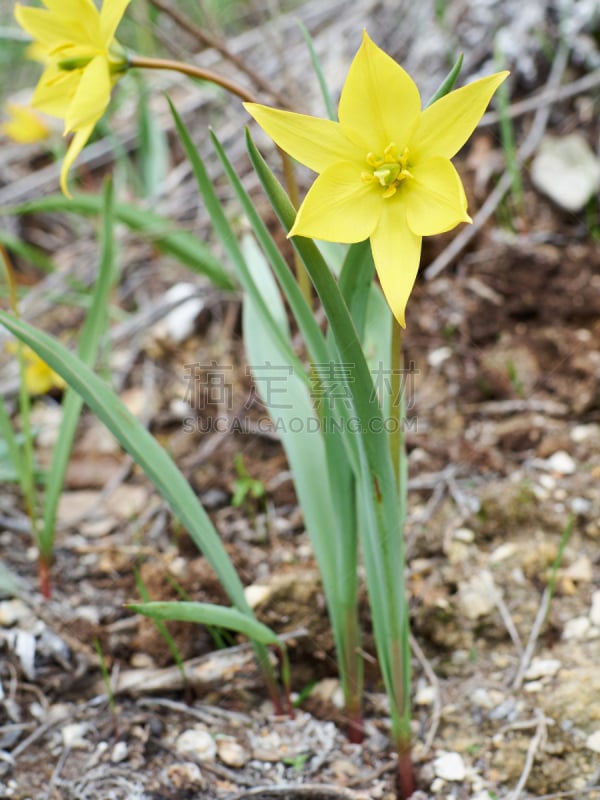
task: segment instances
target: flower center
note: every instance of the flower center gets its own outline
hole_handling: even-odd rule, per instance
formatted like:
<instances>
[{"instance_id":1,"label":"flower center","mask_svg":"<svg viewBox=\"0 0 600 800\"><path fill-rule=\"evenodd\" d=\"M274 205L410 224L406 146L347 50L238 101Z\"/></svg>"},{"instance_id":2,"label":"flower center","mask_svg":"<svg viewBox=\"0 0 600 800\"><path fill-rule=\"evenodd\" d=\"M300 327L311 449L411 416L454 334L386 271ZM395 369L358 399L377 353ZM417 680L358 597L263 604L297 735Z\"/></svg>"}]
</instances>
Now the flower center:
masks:
<instances>
[{"instance_id":1,"label":"flower center","mask_svg":"<svg viewBox=\"0 0 600 800\"><path fill-rule=\"evenodd\" d=\"M360 178L367 183L377 182L383 189L382 196L386 199L393 196L402 180L412 176L408 169L409 155L408 147L404 148L402 154L398 155L396 145L392 142L385 149L381 157L369 152L366 158L369 169L363 171Z\"/></svg>"}]
</instances>

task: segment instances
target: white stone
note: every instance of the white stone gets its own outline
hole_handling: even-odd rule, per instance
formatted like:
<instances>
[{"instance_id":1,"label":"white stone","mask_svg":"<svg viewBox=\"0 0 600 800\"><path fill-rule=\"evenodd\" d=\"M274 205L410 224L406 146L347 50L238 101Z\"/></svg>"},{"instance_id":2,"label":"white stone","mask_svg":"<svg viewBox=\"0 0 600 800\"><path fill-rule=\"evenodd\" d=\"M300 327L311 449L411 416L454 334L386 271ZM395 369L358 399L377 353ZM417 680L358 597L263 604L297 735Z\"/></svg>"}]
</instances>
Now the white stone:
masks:
<instances>
[{"instance_id":1,"label":"white stone","mask_svg":"<svg viewBox=\"0 0 600 800\"><path fill-rule=\"evenodd\" d=\"M455 752L446 752L441 754L434 760L433 765L435 775L440 778L447 781L461 781L465 779L466 775L466 768L463 760L460 754Z\"/></svg>"},{"instance_id":2,"label":"white stone","mask_svg":"<svg viewBox=\"0 0 600 800\"><path fill-rule=\"evenodd\" d=\"M176 343L182 342L193 333L196 319L204 307L204 302L199 296L193 296L198 288L189 282L180 282L171 287L165 294L164 300L168 303L178 303L175 308L168 312L158 324L154 326L153 331L157 338L167 338Z\"/></svg>"},{"instance_id":3,"label":"white stone","mask_svg":"<svg viewBox=\"0 0 600 800\"><path fill-rule=\"evenodd\" d=\"M494 592L493 587L487 579L485 575L476 575L470 580L459 585L458 596L458 602L459 608L462 614L469 619L474 620L491 613L495 606Z\"/></svg>"},{"instance_id":4,"label":"white stone","mask_svg":"<svg viewBox=\"0 0 600 800\"><path fill-rule=\"evenodd\" d=\"M453 537L455 540L467 543L472 543L475 539L475 534L473 530L465 527L461 527L454 531Z\"/></svg>"},{"instance_id":5,"label":"white stone","mask_svg":"<svg viewBox=\"0 0 600 800\"><path fill-rule=\"evenodd\" d=\"M586 740L586 747L596 753L600 753L600 730L598 730L588 736Z\"/></svg>"},{"instance_id":6,"label":"white stone","mask_svg":"<svg viewBox=\"0 0 600 800\"><path fill-rule=\"evenodd\" d=\"M554 676L560 669L562 665L558 659L551 659L535 658L532 661L524 676L528 680L535 680L541 678Z\"/></svg>"},{"instance_id":7,"label":"white stone","mask_svg":"<svg viewBox=\"0 0 600 800\"><path fill-rule=\"evenodd\" d=\"M85 735L88 730L88 726L87 723L72 723L63 727L61 731L64 747L71 749L87 749L90 745L85 738Z\"/></svg>"},{"instance_id":8,"label":"white stone","mask_svg":"<svg viewBox=\"0 0 600 800\"><path fill-rule=\"evenodd\" d=\"M115 745L112 751L110 759L112 763L120 763L124 761L128 758L128 746L125 741L119 740Z\"/></svg>"},{"instance_id":9,"label":"white stone","mask_svg":"<svg viewBox=\"0 0 600 800\"><path fill-rule=\"evenodd\" d=\"M545 194L563 209L573 212L581 211L587 202L600 188L600 162L589 146L584 136L579 131L560 137L544 136L531 167L532 180L537 189Z\"/></svg>"},{"instance_id":10,"label":"white stone","mask_svg":"<svg viewBox=\"0 0 600 800\"><path fill-rule=\"evenodd\" d=\"M577 559L564 570L563 576L577 582L590 583L593 577L593 566L591 560L588 556L584 555Z\"/></svg>"},{"instance_id":11,"label":"white stone","mask_svg":"<svg viewBox=\"0 0 600 800\"><path fill-rule=\"evenodd\" d=\"M586 424L577 425L570 431L570 439L575 443L582 443L588 441L589 439L600 438L600 425L594 423Z\"/></svg>"},{"instance_id":12,"label":"white stone","mask_svg":"<svg viewBox=\"0 0 600 800\"><path fill-rule=\"evenodd\" d=\"M33 618L33 614L27 605L23 601L18 598L14 598L9 600L0 601L0 627L10 627L29 618Z\"/></svg>"},{"instance_id":13,"label":"white stone","mask_svg":"<svg viewBox=\"0 0 600 800\"><path fill-rule=\"evenodd\" d=\"M592 625L600 627L600 590L593 591L592 598L591 607L589 617L590 621Z\"/></svg>"},{"instance_id":14,"label":"white stone","mask_svg":"<svg viewBox=\"0 0 600 800\"><path fill-rule=\"evenodd\" d=\"M564 628L563 635L563 639L568 640L582 640L586 638L590 630L591 624L589 618L581 616L568 620Z\"/></svg>"},{"instance_id":15,"label":"white stone","mask_svg":"<svg viewBox=\"0 0 600 800\"><path fill-rule=\"evenodd\" d=\"M584 515L588 513L591 509L592 505L591 501L585 498L581 497L574 497L571 501L571 510L574 514L579 515Z\"/></svg>"},{"instance_id":16,"label":"white stone","mask_svg":"<svg viewBox=\"0 0 600 800\"><path fill-rule=\"evenodd\" d=\"M175 744L175 748L178 753L191 757L198 761L208 761L213 760L216 754L217 750L216 744L212 736L205 730L201 728L191 728L182 732L177 739Z\"/></svg>"},{"instance_id":17,"label":"white stone","mask_svg":"<svg viewBox=\"0 0 600 800\"><path fill-rule=\"evenodd\" d=\"M428 354L427 359L429 365L434 368L437 368L449 358L451 357L453 352L451 348L447 346L443 346L432 351Z\"/></svg>"},{"instance_id":18,"label":"white stone","mask_svg":"<svg viewBox=\"0 0 600 800\"><path fill-rule=\"evenodd\" d=\"M564 475L574 474L577 468L576 463L572 457L565 451L559 450L547 459L545 463L547 468L552 472L555 472Z\"/></svg>"},{"instance_id":19,"label":"white stone","mask_svg":"<svg viewBox=\"0 0 600 800\"><path fill-rule=\"evenodd\" d=\"M414 703L419 706L431 706L435 700L437 692L434 686L427 685L419 688L415 694Z\"/></svg>"}]
</instances>

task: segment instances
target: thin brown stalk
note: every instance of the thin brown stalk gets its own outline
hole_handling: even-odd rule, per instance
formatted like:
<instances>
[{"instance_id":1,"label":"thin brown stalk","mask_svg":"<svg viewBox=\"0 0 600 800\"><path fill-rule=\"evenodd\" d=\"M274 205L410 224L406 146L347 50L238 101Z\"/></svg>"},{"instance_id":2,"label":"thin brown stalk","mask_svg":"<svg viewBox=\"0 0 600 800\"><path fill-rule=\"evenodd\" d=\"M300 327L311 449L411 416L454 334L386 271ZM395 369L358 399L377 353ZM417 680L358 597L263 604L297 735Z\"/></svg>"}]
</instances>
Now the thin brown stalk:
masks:
<instances>
[{"instance_id":1,"label":"thin brown stalk","mask_svg":"<svg viewBox=\"0 0 600 800\"><path fill-rule=\"evenodd\" d=\"M269 94L280 105L286 108L287 104L285 97L264 78L247 65L244 61L227 47L226 43L196 24L172 6L163 0L150 0L151 4L169 17L181 28L186 31L205 47L212 48L218 52L244 74L248 77L255 87Z\"/></svg>"}]
</instances>

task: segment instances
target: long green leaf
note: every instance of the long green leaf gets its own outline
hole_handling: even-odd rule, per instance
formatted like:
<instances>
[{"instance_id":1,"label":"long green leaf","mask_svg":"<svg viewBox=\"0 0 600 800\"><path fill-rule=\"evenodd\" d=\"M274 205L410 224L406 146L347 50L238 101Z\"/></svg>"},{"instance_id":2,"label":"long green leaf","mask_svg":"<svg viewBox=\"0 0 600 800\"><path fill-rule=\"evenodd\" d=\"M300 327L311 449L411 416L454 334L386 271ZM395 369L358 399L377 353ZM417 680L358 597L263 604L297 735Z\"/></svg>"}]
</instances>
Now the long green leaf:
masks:
<instances>
[{"instance_id":1,"label":"long green leaf","mask_svg":"<svg viewBox=\"0 0 600 800\"><path fill-rule=\"evenodd\" d=\"M168 503L176 516L180 519L199 548L206 556L235 606L250 617L254 616L245 599L243 587L228 555L212 523L183 475L167 453L154 438L125 406L109 386L75 355L67 351L58 341L4 311L0 311L0 323L29 346L80 395L98 417L110 430L125 450L129 452Z\"/></svg>"},{"instance_id":2,"label":"long green leaf","mask_svg":"<svg viewBox=\"0 0 600 800\"><path fill-rule=\"evenodd\" d=\"M172 256L196 272L206 275L214 285L222 289L231 290L235 288L235 283L219 261L211 252L204 242L190 232L177 228L167 219L147 209L140 209L130 204L115 203L115 216L118 221L151 240L158 249ZM81 195L68 198L58 194L12 207L6 207L0 210L1 215L18 215L32 212L45 211L67 212L89 216L101 214L102 208L102 199L94 195Z\"/></svg>"},{"instance_id":3,"label":"long green leaf","mask_svg":"<svg viewBox=\"0 0 600 800\"><path fill-rule=\"evenodd\" d=\"M94 288L91 305L82 327L78 348L78 355L86 365L94 365L101 339L107 327L109 295L114 277L114 202L112 184L109 180L104 188L101 241L101 253L98 278ZM82 397L69 387L65 393L63 401L63 412L59 433L52 457L44 500L44 513L42 529L39 534L40 556L49 563L52 557L57 509L68 463L83 403Z\"/></svg>"},{"instance_id":4,"label":"long green leaf","mask_svg":"<svg viewBox=\"0 0 600 800\"><path fill-rule=\"evenodd\" d=\"M276 374L277 365L285 366L284 354L252 297L247 295L243 307L243 325L245 346L255 382L276 426L287 456L305 523L320 570L339 660L340 674L347 702L361 692L361 673L358 630L357 557L356 525L348 524L349 513L355 507L352 483L347 488L347 493L340 493L342 487L330 465L324 437L307 388L302 380L290 370L288 374ZM262 254L252 238L246 237L244 250L249 268L283 334L289 335L286 313L275 281ZM345 475L343 460L338 466L338 471ZM278 379L275 393L271 384L274 377ZM274 365L265 370L264 365Z\"/></svg>"},{"instance_id":5,"label":"long green leaf","mask_svg":"<svg viewBox=\"0 0 600 800\"><path fill-rule=\"evenodd\" d=\"M170 621L181 621L221 627L243 634L253 641L265 645L276 645L283 648L282 643L273 631L265 625L233 608L198 602L184 601L153 601L140 604L127 604L128 608L155 620Z\"/></svg>"},{"instance_id":6,"label":"long green leaf","mask_svg":"<svg viewBox=\"0 0 600 800\"><path fill-rule=\"evenodd\" d=\"M399 518L394 474L383 417L377 401L372 379L353 321L343 297L318 249L311 240L295 236L292 241L304 263L321 300L334 335L339 361L353 365L353 380L348 382L356 416L360 423L355 437L360 459L358 478L361 538L379 662L391 703L392 722L395 739L405 740L411 736L407 720L409 678L405 669L408 639L402 522ZM274 209L287 232L295 220L295 211L283 189L258 152L248 134L247 143L250 158Z\"/></svg>"},{"instance_id":7,"label":"long green leaf","mask_svg":"<svg viewBox=\"0 0 600 800\"><path fill-rule=\"evenodd\" d=\"M281 347L286 357L286 362L299 368L301 363L272 318L260 292L254 284L252 280L235 235L228 222L202 159L198 153L186 127L172 103L169 103L178 133L191 164L197 183L215 230L229 257L243 288L253 299L256 304L260 307L265 319L270 326L274 336L279 337Z\"/></svg>"}]
</instances>

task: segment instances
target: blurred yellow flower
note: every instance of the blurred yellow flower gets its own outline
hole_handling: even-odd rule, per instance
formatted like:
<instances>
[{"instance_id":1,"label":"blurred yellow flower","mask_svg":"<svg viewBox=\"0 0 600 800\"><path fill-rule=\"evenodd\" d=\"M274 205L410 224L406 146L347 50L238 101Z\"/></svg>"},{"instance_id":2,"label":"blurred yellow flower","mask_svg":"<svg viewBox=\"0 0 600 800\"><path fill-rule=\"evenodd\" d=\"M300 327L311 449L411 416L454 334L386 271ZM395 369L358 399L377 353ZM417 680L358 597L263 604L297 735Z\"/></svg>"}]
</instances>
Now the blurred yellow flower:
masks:
<instances>
[{"instance_id":1,"label":"blurred yellow flower","mask_svg":"<svg viewBox=\"0 0 600 800\"><path fill-rule=\"evenodd\" d=\"M105 111L110 99L112 88L128 67L127 56L113 36L130 0L103 0L100 12L92 0L41 0L47 10L16 5L15 16L20 26L34 38L36 59L45 61L46 66L35 90L32 106L65 121L65 134L74 133L64 160L61 172L61 189L68 196L67 175L75 160L87 142L94 127Z\"/></svg>"},{"instance_id":2,"label":"blurred yellow flower","mask_svg":"<svg viewBox=\"0 0 600 800\"><path fill-rule=\"evenodd\" d=\"M461 222L470 222L463 185L450 160L471 135L496 89L509 74L502 71L451 92L422 111L419 91L410 76L363 32L362 44L351 65L341 96L338 111L339 123L249 103L244 106L269 136L294 158L319 174L300 208L289 236L299 235L329 241L352 243L369 238L378 276L388 304L400 324L405 327L405 309L419 266L422 237L449 231Z\"/></svg>"},{"instance_id":3,"label":"blurred yellow flower","mask_svg":"<svg viewBox=\"0 0 600 800\"><path fill-rule=\"evenodd\" d=\"M21 350L24 363L24 381L28 394L33 395L37 395L46 394L54 388L61 389L65 388L65 381L56 373L28 346L23 345ZM6 344L6 349L15 355L18 351L18 345L14 340Z\"/></svg>"},{"instance_id":4,"label":"blurred yellow flower","mask_svg":"<svg viewBox=\"0 0 600 800\"><path fill-rule=\"evenodd\" d=\"M10 102L4 103L4 109L9 119L0 125L0 132L14 141L20 143L33 143L47 139L50 135L50 129L44 120L29 107Z\"/></svg>"}]
</instances>

